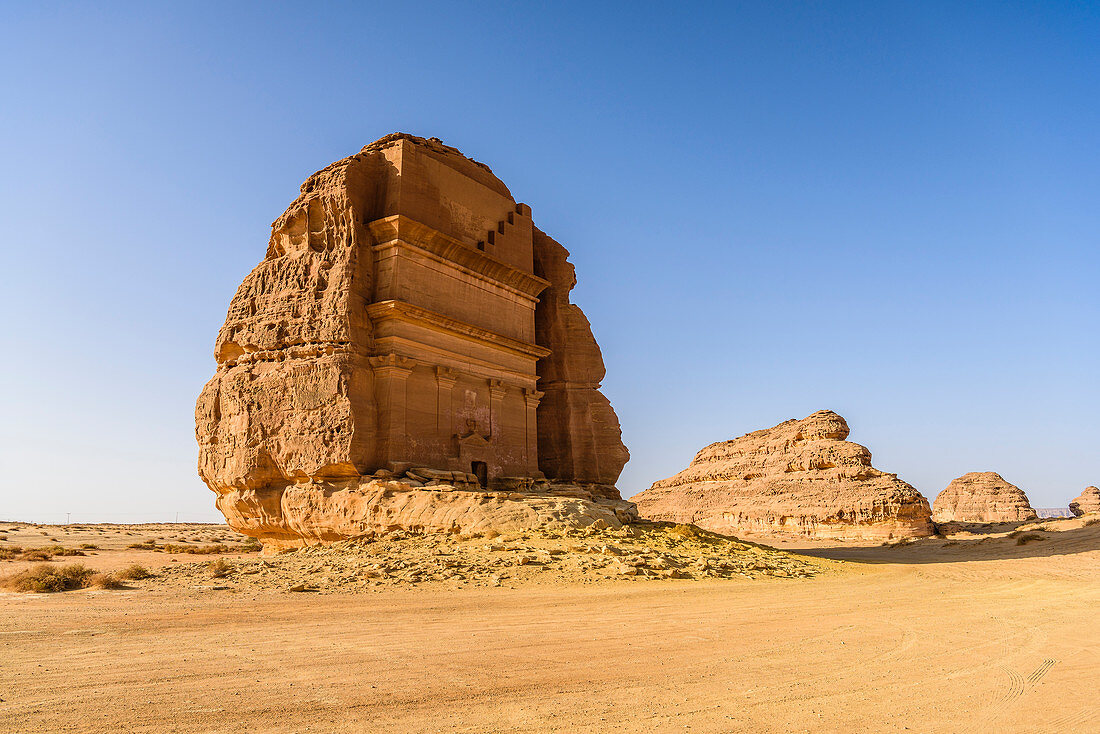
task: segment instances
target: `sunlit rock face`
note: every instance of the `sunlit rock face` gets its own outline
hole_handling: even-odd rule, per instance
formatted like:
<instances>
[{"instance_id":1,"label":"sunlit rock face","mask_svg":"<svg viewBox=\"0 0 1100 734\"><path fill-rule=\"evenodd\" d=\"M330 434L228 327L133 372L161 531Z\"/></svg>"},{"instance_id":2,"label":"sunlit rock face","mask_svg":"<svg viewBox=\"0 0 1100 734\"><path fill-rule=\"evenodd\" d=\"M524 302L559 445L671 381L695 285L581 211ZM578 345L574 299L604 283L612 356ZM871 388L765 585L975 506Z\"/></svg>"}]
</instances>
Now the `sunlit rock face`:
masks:
<instances>
[{"instance_id":1,"label":"sunlit rock face","mask_svg":"<svg viewBox=\"0 0 1100 734\"><path fill-rule=\"evenodd\" d=\"M996 472L971 472L952 481L933 501L933 519L937 522L962 522L985 523L1022 522L1037 519L1037 515L1023 490L1005 480Z\"/></svg>"},{"instance_id":2,"label":"sunlit rock face","mask_svg":"<svg viewBox=\"0 0 1100 734\"><path fill-rule=\"evenodd\" d=\"M917 490L894 475L873 468L870 453L865 447L845 440L850 430L842 416L830 411L820 411L804 419L793 420L731 440L711 444L700 451L688 467L675 476L657 482L633 499L644 518L695 524L715 532L841 538L881 539L925 536L933 533L928 502Z\"/></svg>"},{"instance_id":3,"label":"sunlit rock face","mask_svg":"<svg viewBox=\"0 0 1100 734\"><path fill-rule=\"evenodd\" d=\"M274 222L265 258L239 286L215 345L217 372L202 391L195 410L200 472L232 526L262 538L328 537L326 526L359 527L347 517L386 517L375 524L402 525L400 513L378 512L377 487L368 491L375 504L344 495L333 505L332 497L379 479L426 491L441 485L471 491L554 493L622 504L601 522L631 517L614 486L628 457L615 412L599 390L605 367L587 320L568 297L576 279L566 249L534 226L529 206L517 202L490 169L436 140L394 133L311 175L290 207ZM409 469L445 473L428 481Z\"/></svg>"},{"instance_id":4,"label":"sunlit rock face","mask_svg":"<svg viewBox=\"0 0 1100 734\"><path fill-rule=\"evenodd\" d=\"M1077 497L1069 504L1069 508L1073 515L1078 517L1087 514L1096 513L1100 513L1100 488L1093 486L1089 486Z\"/></svg>"}]
</instances>

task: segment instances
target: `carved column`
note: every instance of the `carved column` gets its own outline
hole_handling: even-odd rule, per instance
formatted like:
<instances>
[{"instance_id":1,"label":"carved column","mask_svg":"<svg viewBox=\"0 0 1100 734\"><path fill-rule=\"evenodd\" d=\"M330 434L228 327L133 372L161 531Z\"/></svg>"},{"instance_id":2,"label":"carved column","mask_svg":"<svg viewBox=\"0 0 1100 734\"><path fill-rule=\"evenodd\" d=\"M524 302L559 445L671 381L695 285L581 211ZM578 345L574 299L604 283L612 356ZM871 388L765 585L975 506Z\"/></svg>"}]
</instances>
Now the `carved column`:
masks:
<instances>
[{"instance_id":1,"label":"carved column","mask_svg":"<svg viewBox=\"0 0 1100 734\"><path fill-rule=\"evenodd\" d=\"M490 404L490 415L489 436L496 444L501 436L500 423L502 419L501 413L503 400L506 390L506 384L501 380L489 380Z\"/></svg>"},{"instance_id":2,"label":"carved column","mask_svg":"<svg viewBox=\"0 0 1100 734\"><path fill-rule=\"evenodd\" d=\"M390 353L386 355L371 357L370 362L374 370L376 395L378 399L378 419L381 448L380 457L383 464L406 461L410 458L406 456L406 391L407 379L416 364L415 360Z\"/></svg>"},{"instance_id":3,"label":"carved column","mask_svg":"<svg viewBox=\"0 0 1100 734\"><path fill-rule=\"evenodd\" d=\"M457 379L457 373L452 369L446 367L438 366L436 370L437 386L437 434L444 442L449 442L455 432L452 419L452 402L453 388Z\"/></svg>"},{"instance_id":4,"label":"carved column","mask_svg":"<svg viewBox=\"0 0 1100 734\"><path fill-rule=\"evenodd\" d=\"M534 389L524 388L524 395L526 406L526 443L525 458L527 470L531 476L541 476L538 468L537 445L537 424L536 419L538 406L545 393Z\"/></svg>"}]
</instances>

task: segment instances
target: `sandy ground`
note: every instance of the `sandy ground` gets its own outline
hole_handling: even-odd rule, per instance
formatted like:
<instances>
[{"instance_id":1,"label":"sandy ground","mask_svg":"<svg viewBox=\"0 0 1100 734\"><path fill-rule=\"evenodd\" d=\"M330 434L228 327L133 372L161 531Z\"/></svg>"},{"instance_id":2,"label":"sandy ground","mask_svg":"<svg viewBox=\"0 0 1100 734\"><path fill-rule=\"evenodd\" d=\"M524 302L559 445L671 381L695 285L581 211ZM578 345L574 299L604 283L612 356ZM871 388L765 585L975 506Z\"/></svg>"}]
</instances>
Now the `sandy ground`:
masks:
<instances>
[{"instance_id":1,"label":"sandy ground","mask_svg":"<svg viewBox=\"0 0 1100 734\"><path fill-rule=\"evenodd\" d=\"M785 543L812 556L817 573L807 578L746 577L683 579L610 577L598 583L551 581L460 588L445 582L378 587L369 593L300 593L242 586L216 590L150 579L119 591L75 591L56 594L0 594L0 731L315 732L628 732L1100 732L1100 526L1073 520L1047 522L1043 538L1019 546L1019 535L967 533L892 547ZM193 557L124 547L154 537L231 544L241 539L219 526L57 529L0 524L4 545L99 544L96 556L53 560L116 569L136 560L153 568L205 567ZM255 553L227 553L237 563L260 562ZM5 560L0 575L26 564Z\"/></svg>"}]
</instances>

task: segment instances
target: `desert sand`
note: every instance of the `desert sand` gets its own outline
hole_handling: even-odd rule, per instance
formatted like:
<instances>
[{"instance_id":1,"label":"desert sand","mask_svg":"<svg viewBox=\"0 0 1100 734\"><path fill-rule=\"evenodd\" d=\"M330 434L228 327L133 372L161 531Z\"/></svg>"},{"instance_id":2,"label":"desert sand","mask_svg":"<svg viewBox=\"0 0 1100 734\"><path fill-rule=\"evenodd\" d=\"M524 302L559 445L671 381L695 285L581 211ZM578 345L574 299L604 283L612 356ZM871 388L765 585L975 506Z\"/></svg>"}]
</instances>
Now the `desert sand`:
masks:
<instances>
[{"instance_id":1,"label":"desert sand","mask_svg":"<svg viewBox=\"0 0 1100 734\"><path fill-rule=\"evenodd\" d=\"M814 569L808 577L782 578L764 574L688 579L551 572L506 578L500 586L437 581L302 593L259 586L207 578L207 557L125 547L136 542L223 544L236 567L307 557L309 550L266 559L242 548L239 537L223 526L85 526L80 529L0 524L0 547L96 544L95 556L55 559L51 564L79 561L104 570L141 562L158 575L117 590L83 590L52 594L0 593L0 731L270 732L337 731L450 732L664 732L1095 732L1100 730L1100 623L1100 524L1082 518L995 529L957 526L951 536L883 545L854 545L802 540L786 543L804 556L766 556ZM506 542L537 547L551 542L519 537ZM3 561L0 573L9 574L28 562ZM482 547L502 540L473 539Z\"/></svg>"}]
</instances>

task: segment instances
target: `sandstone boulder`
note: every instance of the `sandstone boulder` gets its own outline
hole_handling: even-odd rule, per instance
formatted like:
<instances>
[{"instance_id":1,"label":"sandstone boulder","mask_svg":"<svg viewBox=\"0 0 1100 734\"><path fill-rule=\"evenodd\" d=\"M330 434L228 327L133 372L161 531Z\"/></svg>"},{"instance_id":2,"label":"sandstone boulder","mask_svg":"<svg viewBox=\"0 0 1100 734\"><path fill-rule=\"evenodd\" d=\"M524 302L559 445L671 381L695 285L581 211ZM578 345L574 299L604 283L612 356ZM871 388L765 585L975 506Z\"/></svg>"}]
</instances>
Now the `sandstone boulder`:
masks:
<instances>
[{"instance_id":1,"label":"sandstone boulder","mask_svg":"<svg viewBox=\"0 0 1100 734\"><path fill-rule=\"evenodd\" d=\"M1069 504L1069 508L1073 515L1078 517L1086 514L1095 513L1100 513L1100 488L1093 486L1089 486L1076 498Z\"/></svg>"},{"instance_id":2,"label":"sandstone boulder","mask_svg":"<svg viewBox=\"0 0 1100 734\"><path fill-rule=\"evenodd\" d=\"M734 534L744 532L836 538L893 538L927 536L933 532L928 502L917 490L894 475L877 470L871 464L871 454L865 447L845 440L850 431L843 417L830 411L820 411L804 419L793 420L728 441L713 444L700 451L685 470L656 484L633 498L643 518L695 524L711 531Z\"/></svg>"},{"instance_id":3,"label":"sandstone boulder","mask_svg":"<svg viewBox=\"0 0 1100 734\"><path fill-rule=\"evenodd\" d=\"M339 537L381 512L394 525L402 521L388 495L376 493L370 480L398 479L409 490L450 486L468 490L506 490L540 480L615 504L625 518L632 510L614 486L628 457L615 412L599 389L605 366L586 317L568 298L576 279L565 248L533 226L530 207L517 202L490 169L437 140L394 133L309 176L289 208L273 223L265 258L239 286L215 345L216 371L195 405L200 472L233 527L266 539ZM484 513L478 522L463 514L462 528L493 522L541 521L559 511L497 509L490 500L463 497ZM402 502L410 525L428 528L452 525L435 519L436 494ZM332 492L343 493L348 508L334 509Z\"/></svg>"},{"instance_id":4,"label":"sandstone boulder","mask_svg":"<svg viewBox=\"0 0 1100 734\"><path fill-rule=\"evenodd\" d=\"M1005 480L996 472L971 472L952 481L933 501L933 519L939 523L954 522L989 523L1021 522L1035 520L1038 516L1023 490Z\"/></svg>"}]
</instances>

